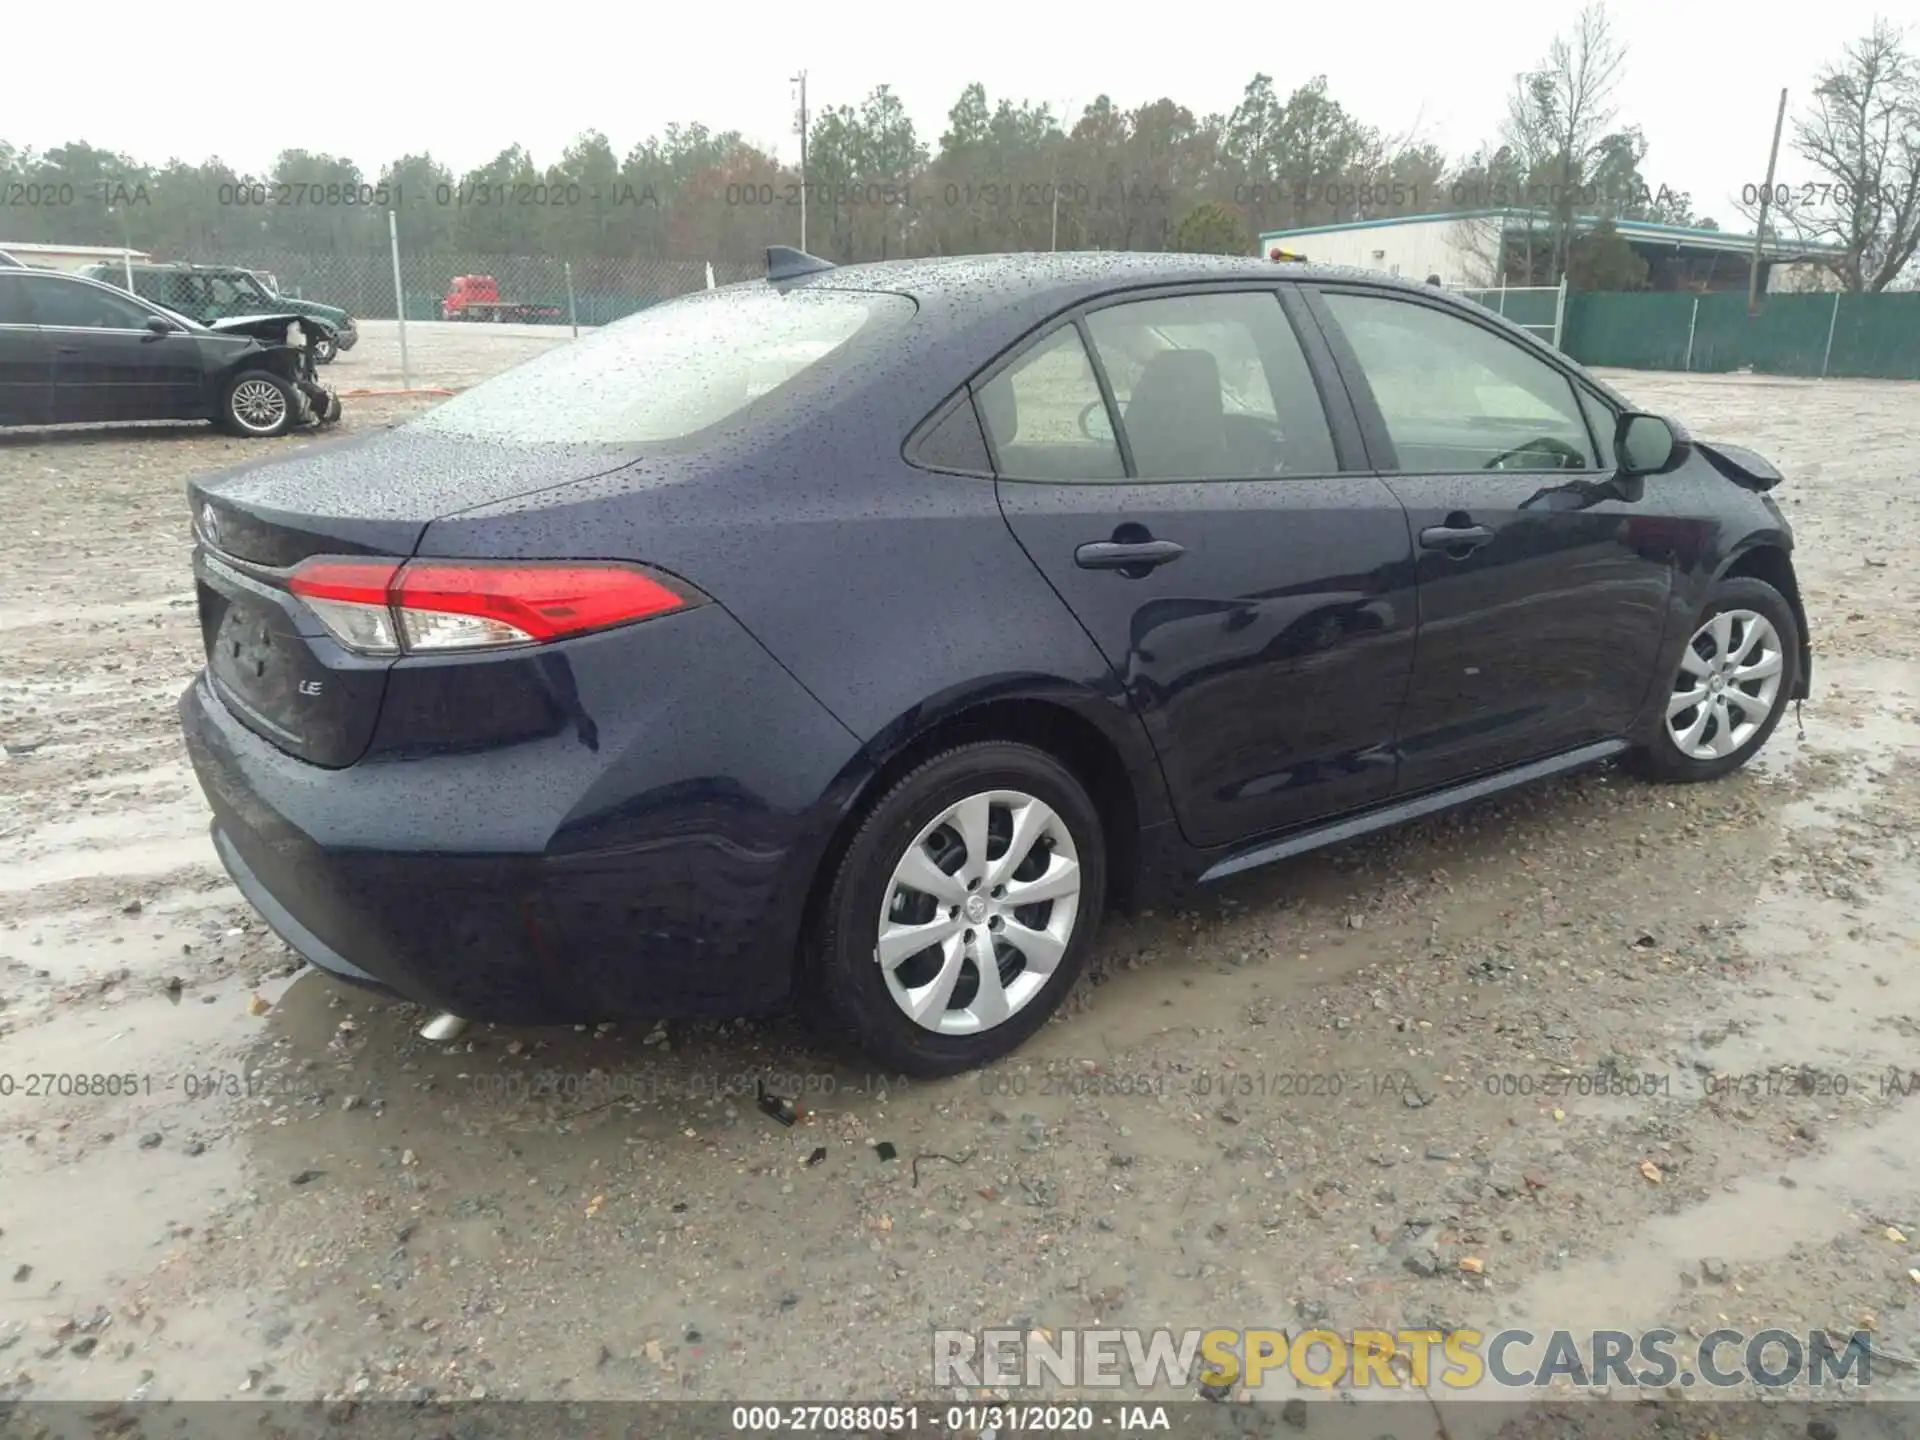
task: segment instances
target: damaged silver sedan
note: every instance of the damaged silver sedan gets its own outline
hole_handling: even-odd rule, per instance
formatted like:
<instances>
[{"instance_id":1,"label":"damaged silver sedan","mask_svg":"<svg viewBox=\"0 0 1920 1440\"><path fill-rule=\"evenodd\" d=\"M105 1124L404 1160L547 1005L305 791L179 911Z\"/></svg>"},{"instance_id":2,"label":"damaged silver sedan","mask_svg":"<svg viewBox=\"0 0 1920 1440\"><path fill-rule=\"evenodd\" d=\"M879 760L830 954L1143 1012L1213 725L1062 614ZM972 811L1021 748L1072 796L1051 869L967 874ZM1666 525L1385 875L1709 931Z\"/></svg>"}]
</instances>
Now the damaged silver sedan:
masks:
<instances>
[{"instance_id":1,"label":"damaged silver sedan","mask_svg":"<svg viewBox=\"0 0 1920 1440\"><path fill-rule=\"evenodd\" d=\"M341 416L340 398L316 379L310 339L300 315L276 314L230 317L206 326L111 286L85 278L21 268L0 269L0 427L166 420L211 420L239 436L272 437L296 428L329 425Z\"/></svg>"}]
</instances>

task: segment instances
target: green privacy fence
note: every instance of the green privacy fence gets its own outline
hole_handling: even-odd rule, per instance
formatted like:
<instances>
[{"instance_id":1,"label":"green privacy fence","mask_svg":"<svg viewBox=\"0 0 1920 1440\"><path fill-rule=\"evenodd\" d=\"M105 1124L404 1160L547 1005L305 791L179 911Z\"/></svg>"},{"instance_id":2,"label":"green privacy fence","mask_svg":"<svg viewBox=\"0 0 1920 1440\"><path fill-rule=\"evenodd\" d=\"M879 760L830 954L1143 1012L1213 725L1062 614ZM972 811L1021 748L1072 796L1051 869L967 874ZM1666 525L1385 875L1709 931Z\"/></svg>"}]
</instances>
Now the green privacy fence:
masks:
<instances>
[{"instance_id":1,"label":"green privacy fence","mask_svg":"<svg viewBox=\"0 0 1920 1440\"><path fill-rule=\"evenodd\" d=\"M1763 297L1760 313L1749 316L1744 292L1690 293L1570 292L1561 346L1573 358L1587 365L1674 371L1727 372L1749 367L1757 372L1803 376L1920 379L1920 292L1865 294L1778 294Z\"/></svg>"}]
</instances>

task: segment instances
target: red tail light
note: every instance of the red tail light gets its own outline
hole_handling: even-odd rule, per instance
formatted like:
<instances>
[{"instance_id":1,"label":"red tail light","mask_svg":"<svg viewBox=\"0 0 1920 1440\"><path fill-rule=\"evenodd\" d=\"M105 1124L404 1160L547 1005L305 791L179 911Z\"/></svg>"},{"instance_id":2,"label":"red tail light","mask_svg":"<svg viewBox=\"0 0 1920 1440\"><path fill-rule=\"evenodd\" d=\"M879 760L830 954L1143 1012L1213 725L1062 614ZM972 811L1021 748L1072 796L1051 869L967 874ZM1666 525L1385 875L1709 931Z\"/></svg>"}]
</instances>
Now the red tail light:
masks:
<instances>
[{"instance_id":1,"label":"red tail light","mask_svg":"<svg viewBox=\"0 0 1920 1440\"><path fill-rule=\"evenodd\" d=\"M342 645L365 654L462 651L539 644L658 616L700 603L704 597L636 565L610 562L573 562L314 559L299 566L288 583Z\"/></svg>"}]
</instances>

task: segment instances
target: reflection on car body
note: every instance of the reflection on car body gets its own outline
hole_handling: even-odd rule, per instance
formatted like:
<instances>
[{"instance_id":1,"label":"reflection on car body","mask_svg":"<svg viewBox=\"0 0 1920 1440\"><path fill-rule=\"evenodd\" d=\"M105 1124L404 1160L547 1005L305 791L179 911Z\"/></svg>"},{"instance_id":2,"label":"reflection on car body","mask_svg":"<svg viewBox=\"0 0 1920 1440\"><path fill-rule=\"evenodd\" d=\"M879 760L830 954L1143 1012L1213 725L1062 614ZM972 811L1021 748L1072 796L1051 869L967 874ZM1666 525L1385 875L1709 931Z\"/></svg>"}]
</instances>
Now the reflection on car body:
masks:
<instances>
[{"instance_id":1,"label":"reflection on car body","mask_svg":"<svg viewBox=\"0 0 1920 1440\"><path fill-rule=\"evenodd\" d=\"M19 269L0 271L0 426L209 418L244 436L269 437L299 426L332 424L341 414L338 396L317 382L304 317L290 313L235 316L205 325L116 288L80 276Z\"/></svg>"}]
</instances>

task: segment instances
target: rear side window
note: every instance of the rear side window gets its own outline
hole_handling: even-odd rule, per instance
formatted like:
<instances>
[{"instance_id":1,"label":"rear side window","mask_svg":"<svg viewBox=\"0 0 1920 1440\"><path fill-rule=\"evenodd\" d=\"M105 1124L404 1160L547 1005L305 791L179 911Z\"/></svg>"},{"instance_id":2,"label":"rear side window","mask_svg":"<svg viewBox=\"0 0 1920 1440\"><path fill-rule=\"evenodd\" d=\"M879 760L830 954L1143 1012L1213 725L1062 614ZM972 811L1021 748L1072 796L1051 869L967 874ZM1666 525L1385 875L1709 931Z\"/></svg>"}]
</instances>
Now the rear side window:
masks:
<instances>
[{"instance_id":1,"label":"rear side window","mask_svg":"<svg viewBox=\"0 0 1920 1440\"><path fill-rule=\"evenodd\" d=\"M998 475L1011 479L1057 481L1123 480L1125 468L1089 357L1075 327L1068 325L1056 330L976 391L981 417L992 443Z\"/></svg>"},{"instance_id":2,"label":"rear side window","mask_svg":"<svg viewBox=\"0 0 1920 1440\"><path fill-rule=\"evenodd\" d=\"M887 293L795 290L783 293L769 287L701 294L655 307L555 349L464 392L411 423L417 429L469 438L521 444L570 443L624 444L680 440L726 420L820 364L871 325L898 323L916 310L908 297Z\"/></svg>"},{"instance_id":3,"label":"rear side window","mask_svg":"<svg viewBox=\"0 0 1920 1440\"><path fill-rule=\"evenodd\" d=\"M1088 316L1088 331L1114 393L1139 480L1257 478L1331 473L1339 469L1330 432L1307 361L1274 292L1264 290L1162 297L1110 306Z\"/></svg>"},{"instance_id":4,"label":"rear side window","mask_svg":"<svg viewBox=\"0 0 1920 1440\"><path fill-rule=\"evenodd\" d=\"M913 449L910 456L913 463L929 469L980 475L991 474L991 463L977 416L970 399L964 395L946 416L930 429Z\"/></svg>"},{"instance_id":5,"label":"rear side window","mask_svg":"<svg viewBox=\"0 0 1920 1440\"><path fill-rule=\"evenodd\" d=\"M39 324L51 327L110 329L139 329L145 326L151 313L120 293L81 281L28 276L25 283L30 287L31 301Z\"/></svg>"}]
</instances>

